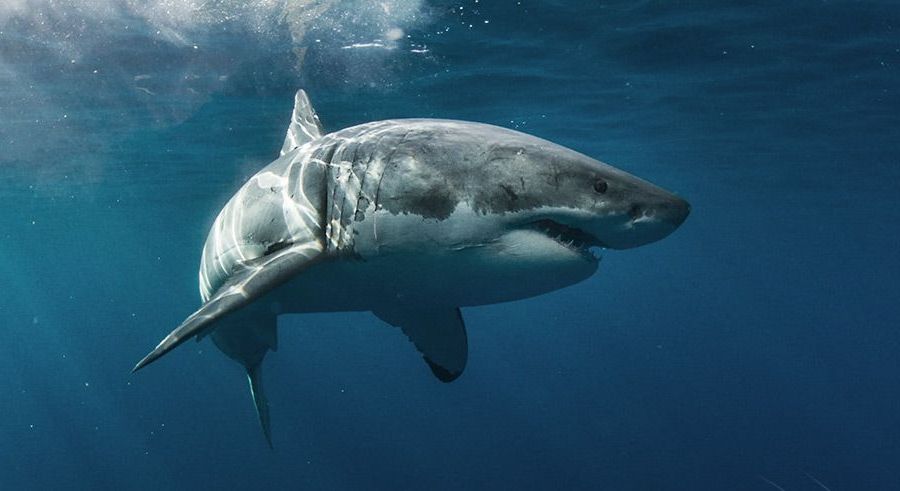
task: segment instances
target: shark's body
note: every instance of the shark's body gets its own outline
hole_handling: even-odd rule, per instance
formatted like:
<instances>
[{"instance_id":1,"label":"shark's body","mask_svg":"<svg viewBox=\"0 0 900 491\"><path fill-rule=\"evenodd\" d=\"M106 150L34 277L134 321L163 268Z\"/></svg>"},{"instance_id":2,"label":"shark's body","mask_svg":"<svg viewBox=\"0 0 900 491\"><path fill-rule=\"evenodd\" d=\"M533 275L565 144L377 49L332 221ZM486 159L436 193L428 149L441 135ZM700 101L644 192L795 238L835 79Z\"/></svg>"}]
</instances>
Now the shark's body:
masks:
<instances>
[{"instance_id":1,"label":"shark's body","mask_svg":"<svg viewBox=\"0 0 900 491\"><path fill-rule=\"evenodd\" d=\"M386 322L401 327L422 353L433 373L443 381L452 381L462 373L467 357L466 333L459 307L490 304L531 297L576 283L592 275L599 264L589 247L628 248L655 241L671 233L688 216L687 202L653 185L576 152L529 135L489 125L457 121L418 119L382 121L360 125L325 135L304 91L299 91L282 156L253 176L219 213L204 247L200 270L201 307L136 366L141 368L187 339L208 333L223 352L245 366L265 435L270 438L267 402L262 392L259 367L267 351L275 349L277 316L283 313L346 311L371 311Z\"/></svg>"}]
</instances>

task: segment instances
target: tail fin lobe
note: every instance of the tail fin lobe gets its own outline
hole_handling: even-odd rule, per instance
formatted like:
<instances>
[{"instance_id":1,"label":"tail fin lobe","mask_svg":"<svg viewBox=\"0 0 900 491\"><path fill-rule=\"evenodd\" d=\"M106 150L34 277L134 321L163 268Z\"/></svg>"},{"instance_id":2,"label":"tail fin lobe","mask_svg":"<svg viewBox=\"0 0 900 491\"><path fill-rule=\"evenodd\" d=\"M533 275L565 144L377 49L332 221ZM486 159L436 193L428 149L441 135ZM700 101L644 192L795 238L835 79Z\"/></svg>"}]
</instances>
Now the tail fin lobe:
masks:
<instances>
[{"instance_id":1,"label":"tail fin lobe","mask_svg":"<svg viewBox=\"0 0 900 491\"><path fill-rule=\"evenodd\" d=\"M261 362L251 367L247 368L247 375L251 393L254 403L259 421L265 437L270 449L274 448L272 444L268 401L263 388L261 369L262 364Z\"/></svg>"}]
</instances>

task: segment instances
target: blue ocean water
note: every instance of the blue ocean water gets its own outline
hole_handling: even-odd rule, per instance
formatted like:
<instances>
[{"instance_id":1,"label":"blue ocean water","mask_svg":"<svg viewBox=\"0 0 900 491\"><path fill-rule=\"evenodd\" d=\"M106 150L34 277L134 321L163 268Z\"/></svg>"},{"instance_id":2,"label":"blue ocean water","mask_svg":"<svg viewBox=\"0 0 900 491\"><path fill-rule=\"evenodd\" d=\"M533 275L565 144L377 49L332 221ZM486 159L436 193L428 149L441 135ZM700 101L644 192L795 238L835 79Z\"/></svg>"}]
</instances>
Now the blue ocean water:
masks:
<instances>
[{"instance_id":1,"label":"blue ocean water","mask_svg":"<svg viewBox=\"0 0 900 491\"><path fill-rule=\"evenodd\" d=\"M900 206L900 5L890 1L750 2L581 2L557 0L364 1L13 0L0 6L0 283L0 486L4 489L476 489L572 489L887 490L900 488L900 307L898 301ZM241 367L222 356L209 341L190 343L134 376L131 366L198 305L197 271L202 243L218 210L243 181L278 154L296 88L307 88L328 131L387 117L437 117L480 121L518 129L568 146L674 190L692 202L692 216L671 238L638 249L606 252L599 273L584 283L537 298L465 310L471 355L465 375L449 386L435 381L403 334L367 314L315 314L282 319L279 351L268 356L265 376L272 410L274 451L268 449L260 433Z\"/></svg>"}]
</instances>

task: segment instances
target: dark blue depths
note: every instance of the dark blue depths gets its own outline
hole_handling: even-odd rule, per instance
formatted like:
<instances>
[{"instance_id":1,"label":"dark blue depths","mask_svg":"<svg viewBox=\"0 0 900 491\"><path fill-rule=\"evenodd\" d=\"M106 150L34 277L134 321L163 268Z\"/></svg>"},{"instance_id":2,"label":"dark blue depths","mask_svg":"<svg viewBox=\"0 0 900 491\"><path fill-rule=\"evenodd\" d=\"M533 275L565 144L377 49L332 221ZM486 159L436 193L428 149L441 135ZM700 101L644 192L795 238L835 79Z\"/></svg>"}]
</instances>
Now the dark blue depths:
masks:
<instances>
[{"instance_id":1,"label":"dark blue depths","mask_svg":"<svg viewBox=\"0 0 900 491\"><path fill-rule=\"evenodd\" d=\"M283 22L254 6L237 8L231 21L160 17L164 1L136 10L111 1L76 3L37 1L0 7L0 151L0 482L3 489L473 488L888 490L900 487L900 309L898 305L900 184L900 9L895 2L725 2L387 1L384 8L326 12L296 40ZM467 372L451 386L436 382L402 333L363 313L297 316L282 319L279 351L268 358L265 376L271 402L275 450L269 452L258 428L242 371L205 341L186 345L136 376L129 368L198 304L197 267L204 237L218 209L242 181L271 159L281 146L293 89L306 86L328 130L377 119L414 116L468 119L517 128L582 151L674 190L691 201L694 213L677 233L655 245L605 254L600 273L582 284L535 299L465 310L471 351ZM308 45L301 64L294 47Z\"/></svg>"}]
</instances>

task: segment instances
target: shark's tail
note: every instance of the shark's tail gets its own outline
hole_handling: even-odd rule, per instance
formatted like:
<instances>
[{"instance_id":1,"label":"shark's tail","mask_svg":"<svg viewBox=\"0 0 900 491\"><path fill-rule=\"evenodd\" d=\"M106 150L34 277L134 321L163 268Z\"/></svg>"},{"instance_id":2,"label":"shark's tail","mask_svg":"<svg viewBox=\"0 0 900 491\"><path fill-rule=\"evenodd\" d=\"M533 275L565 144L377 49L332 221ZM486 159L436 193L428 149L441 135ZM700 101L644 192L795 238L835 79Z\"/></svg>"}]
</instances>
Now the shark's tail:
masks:
<instances>
[{"instance_id":1,"label":"shark's tail","mask_svg":"<svg viewBox=\"0 0 900 491\"><path fill-rule=\"evenodd\" d=\"M262 383L261 373L262 369L262 364L260 360L260 363L246 369L249 384L251 393L255 406L258 418L265 437L270 449L273 449L271 435L269 411L269 407Z\"/></svg>"},{"instance_id":2,"label":"shark's tail","mask_svg":"<svg viewBox=\"0 0 900 491\"><path fill-rule=\"evenodd\" d=\"M210 336L217 347L230 358L239 363L244 367L255 408L265 439L271 449L273 446L271 432L270 413L268 401L264 390L262 378L262 363L268 351L277 351L277 322L274 316L268 316L259 312L249 312L246 316L233 319L222 323Z\"/></svg>"}]
</instances>

